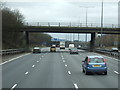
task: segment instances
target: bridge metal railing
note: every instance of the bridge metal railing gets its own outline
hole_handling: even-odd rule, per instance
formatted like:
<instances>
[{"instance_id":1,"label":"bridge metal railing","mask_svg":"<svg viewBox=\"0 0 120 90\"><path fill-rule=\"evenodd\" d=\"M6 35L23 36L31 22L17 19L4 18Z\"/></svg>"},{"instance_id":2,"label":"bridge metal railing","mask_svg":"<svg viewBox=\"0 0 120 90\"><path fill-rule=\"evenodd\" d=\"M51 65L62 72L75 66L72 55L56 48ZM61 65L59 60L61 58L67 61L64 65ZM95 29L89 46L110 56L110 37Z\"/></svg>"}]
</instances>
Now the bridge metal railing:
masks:
<instances>
[{"instance_id":1,"label":"bridge metal railing","mask_svg":"<svg viewBox=\"0 0 120 90\"><path fill-rule=\"evenodd\" d=\"M4 50L0 50L0 56L9 55L21 53L26 51L26 49L22 49L24 48L20 49L10 49Z\"/></svg>"},{"instance_id":2,"label":"bridge metal railing","mask_svg":"<svg viewBox=\"0 0 120 90\"><path fill-rule=\"evenodd\" d=\"M48 27L52 26L59 27L96 27L100 28L101 26L101 24L99 23L87 23L87 26L86 25L86 23L82 23L70 22L71 23L65 22L26 22L25 25L28 26L50 26ZM118 24L104 24L103 27L106 28L118 28Z\"/></svg>"}]
</instances>

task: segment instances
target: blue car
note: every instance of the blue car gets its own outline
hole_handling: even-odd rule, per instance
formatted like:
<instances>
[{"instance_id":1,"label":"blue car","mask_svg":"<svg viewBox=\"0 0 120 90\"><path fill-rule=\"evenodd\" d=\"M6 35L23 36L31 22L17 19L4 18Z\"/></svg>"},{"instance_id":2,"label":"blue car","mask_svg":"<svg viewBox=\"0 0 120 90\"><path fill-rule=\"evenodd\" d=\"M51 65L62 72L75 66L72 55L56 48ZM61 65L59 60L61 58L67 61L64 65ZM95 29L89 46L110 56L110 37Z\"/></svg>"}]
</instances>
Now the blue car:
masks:
<instances>
[{"instance_id":1,"label":"blue car","mask_svg":"<svg viewBox=\"0 0 120 90\"><path fill-rule=\"evenodd\" d=\"M85 74L86 75L90 73L104 73L104 75L107 75L107 67L106 60L101 56L87 56L84 61L81 62L83 62L82 67L83 71Z\"/></svg>"}]
</instances>

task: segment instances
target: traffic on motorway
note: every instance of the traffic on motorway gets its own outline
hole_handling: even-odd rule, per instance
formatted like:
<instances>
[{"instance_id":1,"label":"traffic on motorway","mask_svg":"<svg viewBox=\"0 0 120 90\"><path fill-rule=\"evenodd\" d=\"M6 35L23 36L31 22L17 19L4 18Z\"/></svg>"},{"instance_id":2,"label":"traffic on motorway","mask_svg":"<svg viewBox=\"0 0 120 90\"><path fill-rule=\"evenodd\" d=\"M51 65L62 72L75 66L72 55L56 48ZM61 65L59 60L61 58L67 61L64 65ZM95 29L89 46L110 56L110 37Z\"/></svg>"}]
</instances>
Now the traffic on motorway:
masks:
<instances>
[{"instance_id":1,"label":"traffic on motorway","mask_svg":"<svg viewBox=\"0 0 120 90\"><path fill-rule=\"evenodd\" d=\"M86 76L87 75L90 73L95 73L95 72L107 75L107 69L106 58L105 60L103 56L99 56L93 55L91 56L86 56L84 60L81 62L83 62L82 66L83 70L83 74L84 72ZM79 54L79 52L77 48L73 46L75 45L74 44L70 44L69 47L68 52L71 54ZM33 53L40 53L41 51L42 50L38 47L34 47L33 49ZM50 52L56 52L56 45L52 45L50 48ZM62 45L62 47L64 47L64 48L61 48L61 47L58 49L64 49L65 50L65 46ZM63 42L61 43L63 44Z\"/></svg>"},{"instance_id":2,"label":"traffic on motorway","mask_svg":"<svg viewBox=\"0 0 120 90\"><path fill-rule=\"evenodd\" d=\"M82 88L118 88L118 76L119 74L118 69L118 65L117 67L118 61L114 58L113 58L96 53L92 52L90 52L73 47L62 49L53 45L51 47L47 47L43 48L34 47L32 51L34 53L29 53L29 54L11 61L5 64L3 64L3 88L77 88L75 89ZM71 50L73 50L73 49L77 50L78 53L70 54ZM42 52L40 53L39 53L39 49ZM34 50L34 49L38 49L38 50ZM16 68L13 67L17 66L16 67Z\"/></svg>"},{"instance_id":3,"label":"traffic on motorway","mask_svg":"<svg viewBox=\"0 0 120 90\"><path fill-rule=\"evenodd\" d=\"M120 38L120 22L115 22L120 16L120 2L117 0L109 2L105 0L94 1L90 2L90 0L10 0L2 0L0 3L2 14L0 13L2 17L0 20L2 23L1 28L2 32L1 37L1 46L0 55L2 59L0 63L0 82L0 89L4 90L31 89L43 90L46 89L55 90L59 88L63 90L80 90L84 89L99 90L101 89L106 90L119 90L119 78L120 46L120 40L117 38Z\"/></svg>"}]
</instances>

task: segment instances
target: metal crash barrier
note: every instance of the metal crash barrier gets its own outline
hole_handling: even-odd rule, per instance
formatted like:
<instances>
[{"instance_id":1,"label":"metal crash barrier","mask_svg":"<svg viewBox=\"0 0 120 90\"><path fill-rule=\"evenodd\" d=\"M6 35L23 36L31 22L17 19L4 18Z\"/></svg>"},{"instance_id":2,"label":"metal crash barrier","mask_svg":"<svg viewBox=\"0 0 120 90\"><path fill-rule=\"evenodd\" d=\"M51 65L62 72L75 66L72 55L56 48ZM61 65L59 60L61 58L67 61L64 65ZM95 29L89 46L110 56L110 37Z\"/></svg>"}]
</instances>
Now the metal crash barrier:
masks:
<instances>
[{"instance_id":1,"label":"metal crash barrier","mask_svg":"<svg viewBox=\"0 0 120 90\"><path fill-rule=\"evenodd\" d=\"M27 50L23 49L8 49L6 50L0 50L0 54L1 56L8 55L16 54L25 52Z\"/></svg>"}]
</instances>

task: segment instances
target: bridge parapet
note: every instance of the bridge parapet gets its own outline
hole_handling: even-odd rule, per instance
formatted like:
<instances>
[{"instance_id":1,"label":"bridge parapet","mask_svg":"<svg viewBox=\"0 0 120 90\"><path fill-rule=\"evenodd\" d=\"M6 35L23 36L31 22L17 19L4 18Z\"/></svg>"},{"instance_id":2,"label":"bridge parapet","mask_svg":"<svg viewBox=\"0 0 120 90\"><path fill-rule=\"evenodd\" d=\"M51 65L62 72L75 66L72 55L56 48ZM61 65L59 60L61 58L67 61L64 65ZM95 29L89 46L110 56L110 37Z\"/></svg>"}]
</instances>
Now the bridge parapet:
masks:
<instances>
[{"instance_id":1,"label":"bridge parapet","mask_svg":"<svg viewBox=\"0 0 120 90\"><path fill-rule=\"evenodd\" d=\"M70 22L72 23L64 22L28 22L24 24L27 26L47 26L50 27L50 26L54 27L52 26L57 27L96 27L100 28L101 26L101 24L99 23L87 23L87 26L86 23L82 23ZM106 28L118 28L118 25L116 24L104 24L103 27Z\"/></svg>"}]
</instances>

